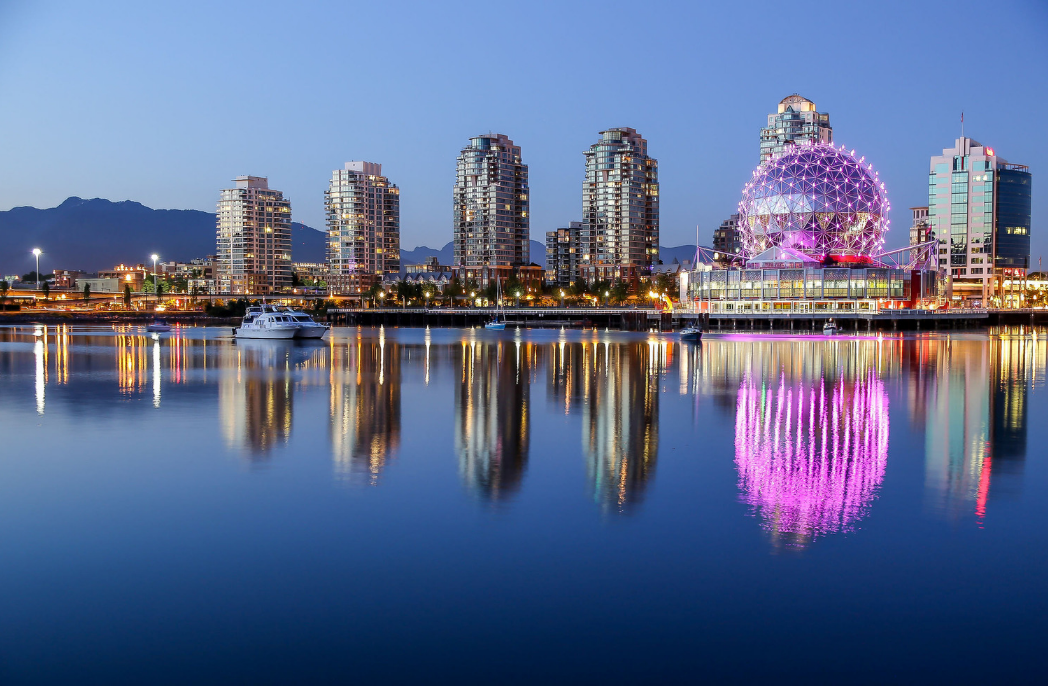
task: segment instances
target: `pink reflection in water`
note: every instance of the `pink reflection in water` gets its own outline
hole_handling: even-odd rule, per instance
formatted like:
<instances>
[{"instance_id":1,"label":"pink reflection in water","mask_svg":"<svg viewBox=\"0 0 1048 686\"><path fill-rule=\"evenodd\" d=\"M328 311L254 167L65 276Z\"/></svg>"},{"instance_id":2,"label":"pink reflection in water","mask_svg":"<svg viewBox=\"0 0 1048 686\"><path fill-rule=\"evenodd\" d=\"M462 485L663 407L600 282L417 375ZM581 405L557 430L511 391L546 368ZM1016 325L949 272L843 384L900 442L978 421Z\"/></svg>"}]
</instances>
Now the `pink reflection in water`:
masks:
<instances>
[{"instance_id":1,"label":"pink reflection in water","mask_svg":"<svg viewBox=\"0 0 1048 686\"><path fill-rule=\"evenodd\" d=\"M829 386L823 379L811 383L788 382L781 375L776 388L754 382L748 375L742 382L738 393L736 431L736 461L742 500L762 516L764 528L777 536L786 535L791 543L801 545L819 535L850 530L865 514L884 476L889 436L888 398L880 379L872 371L863 378L847 382L842 379Z\"/></svg>"}]
</instances>

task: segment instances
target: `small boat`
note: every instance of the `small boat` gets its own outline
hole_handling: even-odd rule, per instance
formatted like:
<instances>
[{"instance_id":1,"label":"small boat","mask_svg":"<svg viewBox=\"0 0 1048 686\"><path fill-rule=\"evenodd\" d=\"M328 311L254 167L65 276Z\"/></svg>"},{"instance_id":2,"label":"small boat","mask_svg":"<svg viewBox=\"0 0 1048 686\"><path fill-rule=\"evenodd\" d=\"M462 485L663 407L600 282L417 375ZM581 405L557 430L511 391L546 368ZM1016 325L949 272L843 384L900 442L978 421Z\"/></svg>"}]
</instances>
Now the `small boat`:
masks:
<instances>
[{"instance_id":1,"label":"small boat","mask_svg":"<svg viewBox=\"0 0 1048 686\"><path fill-rule=\"evenodd\" d=\"M501 280L497 279L496 304L496 312L492 320L484 324L485 329L492 330L505 330L506 326L504 311L502 310L501 299Z\"/></svg>"},{"instance_id":2,"label":"small boat","mask_svg":"<svg viewBox=\"0 0 1048 686\"><path fill-rule=\"evenodd\" d=\"M146 332L170 332L174 328L163 319L154 319L154 321L146 326Z\"/></svg>"},{"instance_id":3,"label":"small boat","mask_svg":"<svg viewBox=\"0 0 1048 686\"><path fill-rule=\"evenodd\" d=\"M295 337L300 325L288 314L274 311L270 308L260 307L249 307L240 327L232 330L237 339L290 339Z\"/></svg>"},{"instance_id":4,"label":"small boat","mask_svg":"<svg viewBox=\"0 0 1048 686\"><path fill-rule=\"evenodd\" d=\"M697 341L701 340L702 331L701 327L694 325L690 325L680 330L679 334L682 341Z\"/></svg>"},{"instance_id":5,"label":"small boat","mask_svg":"<svg viewBox=\"0 0 1048 686\"><path fill-rule=\"evenodd\" d=\"M839 331L837 324L835 323L833 319L829 319L824 325L823 330L823 335L836 335Z\"/></svg>"}]
</instances>

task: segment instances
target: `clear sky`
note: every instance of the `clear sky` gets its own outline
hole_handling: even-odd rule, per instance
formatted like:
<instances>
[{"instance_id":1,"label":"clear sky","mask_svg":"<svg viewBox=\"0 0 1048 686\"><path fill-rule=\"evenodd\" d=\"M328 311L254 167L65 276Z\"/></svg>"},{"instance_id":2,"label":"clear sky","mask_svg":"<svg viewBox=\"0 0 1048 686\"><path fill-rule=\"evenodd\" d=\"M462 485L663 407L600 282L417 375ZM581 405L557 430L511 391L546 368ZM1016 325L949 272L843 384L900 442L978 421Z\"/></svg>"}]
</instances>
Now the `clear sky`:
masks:
<instances>
[{"instance_id":1,"label":"clear sky","mask_svg":"<svg viewBox=\"0 0 1048 686\"><path fill-rule=\"evenodd\" d=\"M642 133L660 164L662 245L693 242L696 223L707 245L714 227L735 209L741 188L758 160L759 129L781 98L798 91L830 114L835 139L867 157L885 180L893 207L889 247L906 244L910 205L927 205L927 160L958 137L963 109L966 133L1011 161L1030 165L1034 178L1033 265L1048 252L1048 13L1047 2L862 2L822 3L574 2L69 2L0 0L0 210L20 205L54 206L70 195L136 200L152 207L214 210L219 190L238 174L262 175L291 198L294 219L323 228L323 193L332 170L349 160L377 161L402 193L402 246L441 245L450 240L455 156L470 136L489 131L506 133L519 145L530 168L532 237L581 217L582 153L605 127L632 126Z\"/></svg>"}]
</instances>

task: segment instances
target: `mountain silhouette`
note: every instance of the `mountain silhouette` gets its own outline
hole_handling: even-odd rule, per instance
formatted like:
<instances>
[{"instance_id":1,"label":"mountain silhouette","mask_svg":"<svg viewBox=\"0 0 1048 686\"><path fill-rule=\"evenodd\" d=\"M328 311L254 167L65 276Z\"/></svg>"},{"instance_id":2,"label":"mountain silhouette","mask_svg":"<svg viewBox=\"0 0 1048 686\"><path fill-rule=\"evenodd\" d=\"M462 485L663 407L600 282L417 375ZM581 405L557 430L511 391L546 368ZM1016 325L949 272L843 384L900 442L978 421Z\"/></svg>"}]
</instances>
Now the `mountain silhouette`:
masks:
<instances>
[{"instance_id":1,"label":"mountain silhouette","mask_svg":"<svg viewBox=\"0 0 1048 686\"><path fill-rule=\"evenodd\" d=\"M137 202L71 197L56 207L44 209L23 206L0 212L0 274L23 274L36 268L31 249L38 247L42 250L41 271L48 274L55 269L71 269L93 272L120 264L148 263L151 253L157 253L162 261L185 261L214 254L216 250L216 214L195 210L152 209ZM324 262L326 233L296 222L292 224L292 260L298 262Z\"/></svg>"}]
</instances>

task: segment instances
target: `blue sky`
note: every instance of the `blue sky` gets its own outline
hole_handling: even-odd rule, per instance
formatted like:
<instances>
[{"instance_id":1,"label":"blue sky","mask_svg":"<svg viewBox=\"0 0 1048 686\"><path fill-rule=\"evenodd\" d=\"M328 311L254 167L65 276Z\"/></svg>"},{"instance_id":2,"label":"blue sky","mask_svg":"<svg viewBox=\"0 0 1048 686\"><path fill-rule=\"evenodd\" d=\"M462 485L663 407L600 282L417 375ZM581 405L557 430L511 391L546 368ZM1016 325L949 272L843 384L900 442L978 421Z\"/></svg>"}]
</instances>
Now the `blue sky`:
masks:
<instances>
[{"instance_id":1,"label":"blue sky","mask_svg":"<svg viewBox=\"0 0 1048 686\"><path fill-rule=\"evenodd\" d=\"M580 2L462 3L367 2L249 3L0 2L0 210L20 205L54 206L70 195L137 200L152 207L213 210L218 192L237 174L265 175L291 198L295 219L319 228L323 226L323 195L331 170L354 158L378 162L402 191L402 246L441 245L451 239L451 192L456 154L470 136L489 131L506 133L519 144L530 171L533 239L580 216L584 150L609 126L631 126L642 132L660 163L662 244L693 242L696 223L707 245L714 227L732 211L758 157L758 131L781 97L799 91L831 115L835 139L867 157L885 180L893 208L889 247L906 244L910 205L926 204L927 160L958 137L962 109L966 133L1013 162L1029 164L1034 175L1033 264L1048 253L1048 135L1048 2L878 2L801 5L789 3Z\"/></svg>"}]
</instances>

